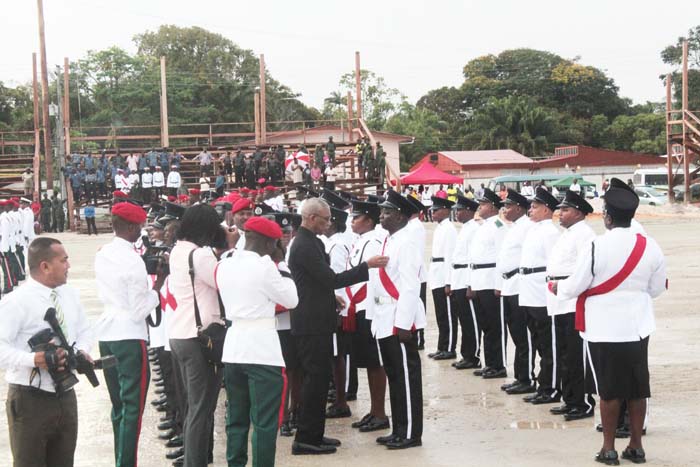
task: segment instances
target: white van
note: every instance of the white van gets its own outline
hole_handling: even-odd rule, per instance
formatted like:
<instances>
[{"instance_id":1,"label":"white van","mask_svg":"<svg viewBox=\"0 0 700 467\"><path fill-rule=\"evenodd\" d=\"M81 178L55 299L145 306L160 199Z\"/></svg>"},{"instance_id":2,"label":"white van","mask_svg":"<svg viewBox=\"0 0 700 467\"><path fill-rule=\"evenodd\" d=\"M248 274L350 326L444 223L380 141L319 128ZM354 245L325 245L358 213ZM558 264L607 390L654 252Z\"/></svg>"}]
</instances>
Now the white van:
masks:
<instances>
[{"instance_id":1,"label":"white van","mask_svg":"<svg viewBox=\"0 0 700 467\"><path fill-rule=\"evenodd\" d=\"M648 169L636 169L633 175L633 182L636 187L644 186L657 188L658 190L668 191L668 175L667 168L663 167L658 168ZM682 183L682 174L675 174L675 181L672 186Z\"/></svg>"}]
</instances>

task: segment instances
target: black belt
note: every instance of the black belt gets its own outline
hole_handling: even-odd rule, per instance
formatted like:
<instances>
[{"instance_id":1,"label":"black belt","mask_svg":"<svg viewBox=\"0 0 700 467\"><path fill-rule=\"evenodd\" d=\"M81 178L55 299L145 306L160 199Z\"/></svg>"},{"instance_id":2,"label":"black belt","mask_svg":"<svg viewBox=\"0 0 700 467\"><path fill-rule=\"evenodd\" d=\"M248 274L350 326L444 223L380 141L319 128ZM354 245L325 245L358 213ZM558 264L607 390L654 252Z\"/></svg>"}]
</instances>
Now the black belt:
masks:
<instances>
[{"instance_id":1,"label":"black belt","mask_svg":"<svg viewBox=\"0 0 700 467\"><path fill-rule=\"evenodd\" d=\"M442 257L436 257L438 258L433 257L432 259L431 257L431 262L436 262L434 263L440 262L444 262L444 258Z\"/></svg>"},{"instance_id":2,"label":"black belt","mask_svg":"<svg viewBox=\"0 0 700 467\"><path fill-rule=\"evenodd\" d=\"M453 269L461 269L468 268L469 266L469 264L453 264Z\"/></svg>"},{"instance_id":3,"label":"black belt","mask_svg":"<svg viewBox=\"0 0 700 467\"><path fill-rule=\"evenodd\" d=\"M527 275L536 273L545 272L547 267L543 266L542 267L528 268L520 268L518 272L522 275Z\"/></svg>"},{"instance_id":4,"label":"black belt","mask_svg":"<svg viewBox=\"0 0 700 467\"><path fill-rule=\"evenodd\" d=\"M502 274L503 279L509 279L515 275L519 272L519 269L517 268Z\"/></svg>"},{"instance_id":5,"label":"black belt","mask_svg":"<svg viewBox=\"0 0 700 467\"><path fill-rule=\"evenodd\" d=\"M555 281L564 280L568 278L570 276L547 276L546 279L548 281Z\"/></svg>"},{"instance_id":6,"label":"black belt","mask_svg":"<svg viewBox=\"0 0 700 467\"><path fill-rule=\"evenodd\" d=\"M469 265L469 266L471 270L483 269L492 268L496 267L496 263L472 264Z\"/></svg>"}]
</instances>

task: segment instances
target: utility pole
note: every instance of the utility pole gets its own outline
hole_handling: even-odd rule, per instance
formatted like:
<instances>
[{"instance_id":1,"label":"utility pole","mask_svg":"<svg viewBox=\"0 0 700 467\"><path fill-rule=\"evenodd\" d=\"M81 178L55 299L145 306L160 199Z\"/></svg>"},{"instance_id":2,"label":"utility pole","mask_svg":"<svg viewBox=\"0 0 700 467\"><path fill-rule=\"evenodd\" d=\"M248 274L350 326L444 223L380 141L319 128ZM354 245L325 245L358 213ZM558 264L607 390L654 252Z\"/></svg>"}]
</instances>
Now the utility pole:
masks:
<instances>
[{"instance_id":1,"label":"utility pole","mask_svg":"<svg viewBox=\"0 0 700 467\"><path fill-rule=\"evenodd\" d=\"M53 166L51 142L51 127L49 117L49 103L48 74L46 53L45 34L43 10L43 0L37 0L40 47L41 71L42 104L43 108L42 111L44 130L44 141L46 180L47 190L53 190Z\"/></svg>"},{"instance_id":2,"label":"utility pole","mask_svg":"<svg viewBox=\"0 0 700 467\"><path fill-rule=\"evenodd\" d=\"M361 85L361 77L360 56L360 52L356 50L355 57L355 69L356 91L356 98L357 110L356 114L358 119L363 119L362 108Z\"/></svg>"},{"instance_id":3,"label":"utility pole","mask_svg":"<svg viewBox=\"0 0 700 467\"><path fill-rule=\"evenodd\" d=\"M64 72L63 77L64 81L63 106L64 135L65 147L65 154L67 155L71 154L70 127L70 101L69 60L66 56L64 59Z\"/></svg>"},{"instance_id":4,"label":"utility pole","mask_svg":"<svg viewBox=\"0 0 700 467\"><path fill-rule=\"evenodd\" d=\"M260 141L262 144L266 144L266 130L267 132L266 123L266 73L264 56L262 53L259 60L260 70L260 113L259 117L260 121Z\"/></svg>"},{"instance_id":5,"label":"utility pole","mask_svg":"<svg viewBox=\"0 0 700 467\"><path fill-rule=\"evenodd\" d=\"M41 189L40 182L40 156L41 138L40 134L41 132L39 120L39 104L38 85L37 68L36 53L32 53L33 77L33 118L35 137L33 167L34 191L33 195L34 201L39 201Z\"/></svg>"},{"instance_id":6,"label":"utility pole","mask_svg":"<svg viewBox=\"0 0 700 467\"><path fill-rule=\"evenodd\" d=\"M56 72L57 103L56 108L56 135L57 141L56 150L59 168L59 173L62 173L61 169L65 168L65 137L64 128L63 109L64 97L62 93L61 80L61 68L57 64ZM59 177L60 182L61 198L65 200L66 191L64 183L64 177Z\"/></svg>"},{"instance_id":7,"label":"utility pole","mask_svg":"<svg viewBox=\"0 0 700 467\"><path fill-rule=\"evenodd\" d=\"M254 97L254 109L255 131L255 142L256 146L260 145L261 138L260 123L260 97L259 92L255 92Z\"/></svg>"},{"instance_id":8,"label":"utility pole","mask_svg":"<svg viewBox=\"0 0 700 467\"><path fill-rule=\"evenodd\" d=\"M667 124L671 120L672 100L672 76L670 73L666 75L666 122L667 144L667 160L668 192L668 200L670 204L675 201L673 187L674 185L673 180L673 169L672 142L671 137L672 125Z\"/></svg>"},{"instance_id":9,"label":"utility pole","mask_svg":"<svg viewBox=\"0 0 700 467\"><path fill-rule=\"evenodd\" d=\"M689 204L691 200L690 183L690 176L688 148L688 140L689 138L687 130L686 120L688 108L688 41L684 40L682 47L682 111L681 118L682 122L683 154L684 180L685 193L684 200L685 204Z\"/></svg>"},{"instance_id":10,"label":"utility pole","mask_svg":"<svg viewBox=\"0 0 700 467\"><path fill-rule=\"evenodd\" d=\"M161 147L169 147L169 127L168 118L167 95L166 68L166 63L165 56L161 56L160 61L161 85Z\"/></svg>"}]
</instances>

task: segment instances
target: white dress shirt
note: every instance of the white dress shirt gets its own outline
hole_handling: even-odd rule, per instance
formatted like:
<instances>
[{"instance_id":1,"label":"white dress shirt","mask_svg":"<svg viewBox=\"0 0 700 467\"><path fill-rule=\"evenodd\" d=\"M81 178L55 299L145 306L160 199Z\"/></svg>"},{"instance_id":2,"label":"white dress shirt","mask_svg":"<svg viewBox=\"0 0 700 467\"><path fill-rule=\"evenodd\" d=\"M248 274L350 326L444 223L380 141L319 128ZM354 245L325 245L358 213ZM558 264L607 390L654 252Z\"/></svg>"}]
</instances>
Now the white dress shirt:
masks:
<instances>
[{"instance_id":1,"label":"white dress shirt","mask_svg":"<svg viewBox=\"0 0 700 467\"><path fill-rule=\"evenodd\" d=\"M95 259L95 276L99 298L103 305L103 312L98 321L96 328L97 336L100 341L114 341L134 339L147 340L148 336L147 324L145 320L148 315L159 303L159 296L157 292L149 288L145 263L135 250L133 244L125 240L115 236L111 242L103 246L97 253Z\"/></svg>"},{"instance_id":2,"label":"white dress shirt","mask_svg":"<svg viewBox=\"0 0 700 467\"><path fill-rule=\"evenodd\" d=\"M30 206L20 210L23 215L23 234L26 240L27 245L31 243L36 236L34 229L34 214Z\"/></svg>"},{"instance_id":3,"label":"white dress shirt","mask_svg":"<svg viewBox=\"0 0 700 467\"><path fill-rule=\"evenodd\" d=\"M410 238L414 241L416 247L420 252L420 258L421 258L419 274L419 281L422 283L426 282L427 278L427 270L425 267L424 262L426 247L426 231L422 222L418 216L409 221L405 229L408 229ZM378 238L381 242L388 236L388 232L379 223L375 229L383 233Z\"/></svg>"},{"instance_id":4,"label":"white dress shirt","mask_svg":"<svg viewBox=\"0 0 700 467\"><path fill-rule=\"evenodd\" d=\"M484 264L492 264L496 263L499 251L504 237L508 227L496 214L483 222L475 231L472 242L469 249L469 263L477 265ZM469 275L469 285L473 291L486 290L495 290L498 285L495 266L489 268L475 269L471 269Z\"/></svg>"},{"instance_id":5,"label":"white dress shirt","mask_svg":"<svg viewBox=\"0 0 700 467\"><path fill-rule=\"evenodd\" d=\"M581 332L582 339L593 342L626 342L637 341L650 335L655 329L655 323L652 300L661 294L666 288L666 270L664 255L657 243L651 238L647 237L647 244L641 260L629 276L616 288L609 293L588 297L585 303L585 332ZM562 300L575 299L586 290L605 282L620 271L627 260L636 242L636 233L631 228L615 228L594 239L594 262L592 258L592 248L586 253L579 256L574 273L569 278L558 283L558 295Z\"/></svg>"},{"instance_id":6,"label":"white dress shirt","mask_svg":"<svg viewBox=\"0 0 700 467\"><path fill-rule=\"evenodd\" d=\"M156 170L153 174L153 187L164 187L165 185L165 177L162 171L161 171Z\"/></svg>"},{"instance_id":7,"label":"white dress shirt","mask_svg":"<svg viewBox=\"0 0 700 467\"><path fill-rule=\"evenodd\" d=\"M538 268L547 266L550 253L560 234L559 230L550 219L538 222L534 222L528 231L523 243L520 264L520 268ZM536 273L520 274L519 283L519 305L530 307L547 307L547 290L546 271Z\"/></svg>"},{"instance_id":8,"label":"white dress shirt","mask_svg":"<svg viewBox=\"0 0 700 467\"><path fill-rule=\"evenodd\" d=\"M450 276L452 268L452 256L454 252L457 239L457 230L451 221L448 216L438 224L433 234L431 254L432 255L428 277L428 285L431 290L444 287L450 280ZM433 261L432 258L442 259L442 261Z\"/></svg>"},{"instance_id":9,"label":"white dress shirt","mask_svg":"<svg viewBox=\"0 0 700 467\"><path fill-rule=\"evenodd\" d=\"M378 340L392 335L395 328L407 330L424 328L426 323L425 311L420 296L420 282L418 278L418 273L422 263L422 259L409 230L405 227L385 239L380 253L390 258L385 270L387 274L399 293L398 300L392 297L379 279L379 274L371 276L369 286L372 290L371 294L375 300L372 315L372 333Z\"/></svg>"},{"instance_id":10,"label":"white dress shirt","mask_svg":"<svg viewBox=\"0 0 700 467\"><path fill-rule=\"evenodd\" d=\"M219 285L222 300L225 306L227 318L231 320L231 326L227 331L223 352L223 362L267 365L284 367L285 365L275 324L275 309L276 303L288 309L296 307L298 303L297 289L293 280L280 274L278 267L283 268L284 262L276 266L269 256L261 256L254 252L243 250L220 262L216 272L216 281Z\"/></svg>"},{"instance_id":11,"label":"white dress shirt","mask_svg":"<svg viewBox=\"0 0 700 467\"><path fill-rule=\"evenodd\" d=\"M77 349L89 352L92 341L89 325L77 290L66 285L53 289L49 288L29 277L26 282L0 300L0 366L6 370L5 378L8 383L35 387L45 391L55 392L52 379L47 370L41 369L36 377L30 382L31 374L34 367L34 355L27 342L34 334L50 327L44 319L47 309L54 306L50 298L51 290L56 290L58 294L58 302L63 313L66 338L71 345L74 341Z\"/></svg>"},{"instance_id":12,"label":"white dress shirt","mask_svg":"<svg viewBox=\"0 0 700 467\"><path fill-rule=\"evenodd\" d=\"M469 284L469 275L470 269L468 268L469 260L469 252L470 244L479 225L476 219L472 219L462 225L456 239L456 244L452 258L451 265L452 270L447 284L454 290L466 289ZM461 266L455 269L455 265Z\"/></svg>"},{"instance_id":13,"label":"white dress shirt","mask_svg":"<svg viewBox=\"0 0 700 467\"><path fill-rule=\"evenodd\" d=\"M546 273L546 277L569 277L574 271L577 260L579 256L590 252L591 242L596 236L592 228L583 219L568 228L559 236L550 253ZM548 314L551 316L575 312L576 306L576 299L566 300L562 300L547 289L547 304Z\"/></svg>"},{"instance_id":14,"label":"white dress shirt","mask_svg":"<svg viewBox=\"0 0 700 467\"><path fill-rule=\"evenodd\" d=\"M181 184L181 176L179 172L172 170L171 170L168 175L166 185L169 188L179 188Z\"/></svg>"},{"instance_id":15,"label":"white dress shirt","mask_svg":"<svg viewBox=\"0 0 700 467\"><path fill-rule=\"evenodd\" d=\"M15 250L14 242L11 241L11 224L10 219L7 212L2 212L0 215L0 251L4 253Z\"/></svg>"},{"instance_id":16,"label":"white dress shirt","mask_svg":"<svg viewBox=\"0 0 700 467\"><path fill-rule=\"evenodd\" d=\"M512 223L504 237L503 242L498 254L496 270L496 277L497 289L500 290L502 296L511 296L519 294L519 274L516 273L506 280L503 275L519 269L523 243L526 235L530 228L533 224L525 214Z\"/></svg>"},{"instance_id":17,"label":"white dress shirt","mask_svg":"<svg viewBox=\"0 0 700 467\"><path fill-rule=\"evenodd\" d=\"M326 251L329 256L331 269L336 273L341 273L345 271L347 266L350 250L349 246L345 244L346 236L342 233L338 232L329 237L323 236L322 241L324 241ZM341 311L341 316L347 316L348 306L348 300L345 288L341 289L336 289L335 294L343 298L347 305Z\"/></svg>"},{"instance_id":18,"label":"white dress shirt","mask_svg":"<svg viewBox=\"0 0 700 467\"><path fill-rule=\"evenodd\" d=\"M150 172L144 172L141 177L141 181L143 189L144 188L152 188L153 186L153 174Z\"/></svg>"},{"instance_id":19,"label":"white dress shirt","mask_svg":"<svg viewBox=\"0 0 700 467\"><path fill-rule=\"evenodd\" d=\"M353 245L347 261L347 270L357 266L366 261L370 258L381 253L382 243L377 237L375 229L359 236ZM368 282L362 282L349 286L350 292L353 296L359 292L364 287L367 292L367 297L354 305L357 312L365 310L365 319L371 319L373 297L370 296ZM375 275L377 272L374 268L369 271L370 276ZM348 296L348 304L349 306L350 296ZM370 314L369 318L366 314Z\"/></svg>"}]
</instances>

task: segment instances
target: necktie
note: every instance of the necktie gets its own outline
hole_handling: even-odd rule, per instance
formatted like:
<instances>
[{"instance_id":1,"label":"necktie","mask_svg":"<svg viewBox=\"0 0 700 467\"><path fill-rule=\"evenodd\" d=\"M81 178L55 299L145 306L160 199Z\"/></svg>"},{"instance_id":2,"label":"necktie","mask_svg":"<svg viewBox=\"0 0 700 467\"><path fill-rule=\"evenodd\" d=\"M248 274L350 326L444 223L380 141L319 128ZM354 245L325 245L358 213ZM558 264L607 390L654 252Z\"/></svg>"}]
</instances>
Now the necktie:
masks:
<instances>
[{"instance_id":1,"label":"necktie","mask_svg":"<svg viewBox=\"0 0 700 467\"><path fill-rule=\"evenodd\" d=\"M60 327L67 341L71 342L70 341L67 330L67 327L65 323L65 317L58 299L58 294L55 289L51 291L50 298L51 303L53 307L56 311L56 317Z\"/></svg>"}]
</instances>

